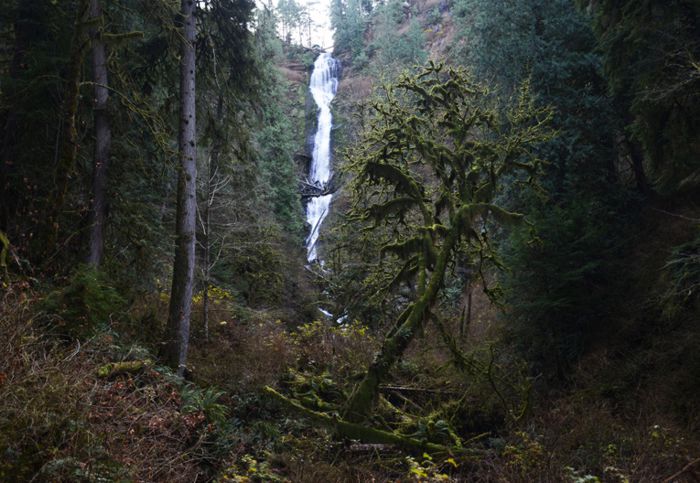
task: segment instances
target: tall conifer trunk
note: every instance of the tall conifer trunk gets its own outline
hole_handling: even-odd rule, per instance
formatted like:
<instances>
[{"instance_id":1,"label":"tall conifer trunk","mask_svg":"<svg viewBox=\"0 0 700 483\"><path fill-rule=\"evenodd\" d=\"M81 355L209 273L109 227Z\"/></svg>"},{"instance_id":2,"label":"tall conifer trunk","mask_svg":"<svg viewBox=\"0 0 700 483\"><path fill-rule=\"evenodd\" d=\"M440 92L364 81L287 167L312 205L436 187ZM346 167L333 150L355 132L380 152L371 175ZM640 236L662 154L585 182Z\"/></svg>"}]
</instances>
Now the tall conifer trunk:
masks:
<instances>
[{"instance_id":1,"label":"tall conifer trunk","mask_svg":"<svg viewBox=\"0 0 700 483\"><path fill-rule=\"evenodd\" d=\"M195 57L194 43L196 30L194 13L196 8L195 0L181 0L182 40L182 52L180 64L180 113L179 136L179 164L176 224L176 247L167 332L166 357L170 365L176 365L178 374L183 376L186 364L189 336L195 261L196 188Z\"/></svg>"},{"instance_id":2,"label":"tall conifer trunk","mask_svg":"<svg viewBox=\"0 0 700 483\"><path fill-rule=\"evenodd\" d=\"M92 203L90 215L90 233L88 263L94 266L99 266L102 259L104 244L104 225L106 217L106 197L107 173L111 140L111 132L107 108L109 95L107 62L105 46L102 37L101 27L94 27L89 30L92 43L92 63L94 84L94 108L95 142L92 194ZM101 18L102 14L99 0L91 0L89 13L89 17L94 20ZM98 25L104 24L100 19Z\"/></svg>"},{"instance_id":3,"label":"tall conifer trunk","mask_svg":"<svg viewBox=\"0 0 700 483\"><path fill-rule=\"evenodd\" d=\"M58 223L68 189L70 178L74 171L78 148L77 117L79 102L80 77L86 44L85 39L85 18L89 5L89 0L79 0L77 7L69 61L66 71L62 113L62 131L60 147L60 152L54 174L54 191L47 209L49 214L46 229L46 249L48 254L54 250L60 228Z\"/></svg>"}]
</instances>

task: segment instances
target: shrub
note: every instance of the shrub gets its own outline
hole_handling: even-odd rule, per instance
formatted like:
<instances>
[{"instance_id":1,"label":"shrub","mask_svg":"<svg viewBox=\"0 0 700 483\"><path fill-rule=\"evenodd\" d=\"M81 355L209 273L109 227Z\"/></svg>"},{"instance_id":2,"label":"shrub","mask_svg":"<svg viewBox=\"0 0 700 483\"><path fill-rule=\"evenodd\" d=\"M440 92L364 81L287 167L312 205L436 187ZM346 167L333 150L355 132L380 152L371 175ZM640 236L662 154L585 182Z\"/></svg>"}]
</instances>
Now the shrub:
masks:
<instances>
[{"instance_id":1,"label":"shrub","mask_svg":"<svg viewBox=\"0 0 700 483\"><path fill-rule=\"evenodd\" d=\"M694 239L674 248L664 267L665 273L668 279L668 288L661 298L665 317L671 318L677 315L685 309L692 309L694 303L697 304L700 287L700 232L699 230Z\"/></svg>"},{"instance_id":2,"label":"shrub","mask_svg":"<svg viewBox=\"0 0 700 483\"><path fill-rule=\"evenodd\" d=\"M45 319L59 335L67 336L71 338L82 338L93 334L99 325L106 325L115 314L120 312L125 308L126 302L107 281L105 274L87 266L80 266L70 278L67 285L50 293L42 304L41 309L47 317Z\"/></svg>"}]
</instances>

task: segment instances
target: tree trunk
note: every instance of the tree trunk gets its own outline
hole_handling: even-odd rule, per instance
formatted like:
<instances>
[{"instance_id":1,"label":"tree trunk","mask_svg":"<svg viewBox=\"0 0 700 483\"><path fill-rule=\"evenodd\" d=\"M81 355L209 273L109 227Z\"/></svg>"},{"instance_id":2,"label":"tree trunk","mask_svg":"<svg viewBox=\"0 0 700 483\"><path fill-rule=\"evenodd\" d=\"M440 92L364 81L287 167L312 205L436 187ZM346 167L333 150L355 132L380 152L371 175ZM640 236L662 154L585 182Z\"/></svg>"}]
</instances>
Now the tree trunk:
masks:
<instances>
[{"instance_id":1,"label":"tree trunk","mask_svg":"<svg viewBox=\"0 0 700 483\"><path fill-rule=\"evenodd\" d=\"M181 20L183 24L182 52L180 64L180 97L179 154L179 164L176 224L176 249L168 320L166 348L166 359L172 365L177 367L177 373L183 376L186 364L189 338L195 259L196 191L196 154L195 79L195 53L194 46L196 29L194 13L197 3L193 0L181 0Z\"/></svg>"},{"instance_id":2,"label":"tree trunk","mask_svg":"<svg viewBox=\"0 0 700 483\"><path fill-rule=\"evenodd\" d=\"M428 284L410 310L404 322L399 325L385 340L380 351L370 365L364 378L354 390L346 405L344 417L351 421L361 421L367 417L378 394L380 383L385 380L391 368L400 358L418 331L422 326L426 316L434 304L443 281L445 271L453 249L457 241L458 223L462 216L461 209L451 222L451 228L444 242Z\"/></svg>"},{"instance_id":3,"label":"tree trunk","mask_svg":"<svg viewBox=\"0 0 700 483\"><path fill-rule=\"evenodd\" d=\"M467 293L467 299L460 318L460 325L459 330L460 340L463 340L468 329L471 324L472 304L472 294L473 292L471 275L466 285Z\"/></svg>"},{"instance_id":4,"label":"tree trunk","mask_svg":"<svg viewBox=\"0 0 700 483\"><path fill-rule=\"evenodd\" d=\"M208 168L205 205L203 235L203 251L204 249L203 260L203 321L205 341L209 343L209 290L211 274L210 254L211 250L211 239L210 235L211 223L211 200L212 164L213 160L210 160Z\"/></svg>"},{"instance_id":5,"label":"tree trunk","mask_svg":"<svg viewBox=\"0 0 700 483\"><path fill-rule=\"evenodd\" d=\"M625 139L628 146L630 156L637 189L641 194L647 197L653 194L652 190L645 173L644 168L644 157L641 149L633 140Z\"/></svg>"},{"instance_id":6,"label":"tree trunk","mask_svg":"<svg viewBox=\"0 0 700 483\"><path fill-rule=\"evenodd\" d=\"M209 161L207 167L207 177L204 210L204 214L202 222L202 233L203 237L202 244L204 252L203 255L203 267L202 271L204 288L203 299L203 320L205 340L209 343L210 337L209 333L210 307L210 302L208 293L211 282L211 274L213 267L211 259L211 254L213 237L211 232L212 228L211 220L212 208L215 200L216 190L213 186L215 174L219 172L220 157L224 146L225 140L220 128L216 125L224 118L224 98L220 94L217 100L216 115L214 122L214 140Z\"/></svg>"},{"instance_id":7,"label":"tree trunk","mask_svg":"<svg viewBox=\"0 0 700 483\"><path fill-rule=\"evenodd\" d=\"M209 306L210 308L208 292L209 282L209 270L207 270L207 274L205 276L205 280L203 298L203 319L204 333L205 341L208 342L210 341L209 330ZM206 257L205 262L209 259ZM208 256L208 248L207 251Z\"/></svg>"},{"instance_id":8,"label":"tree trunk","mask_svg":"<svg viewBox=\"0 0 700 483\"><path fill-rule=\"evenodd\" d=\"M104 225L106 217L106 195L107 173L111 140L111 132L107 108L109 95L107 62L105 45L101 38L102 33L100 28L94 26L90 31L90 36L92 40L92 61L94 84L94 108L95 142L92 191L93 195L90 216L90 231L88 265L99 266L101 262L104 248ZM102 16L99 0L91 0L89 15L90 19L98 19ZM100 21L100 26L104 23Z\"/></svg>"},{"instance_id":9,"label":"tree trunk","mask_svg":"<svg viewBox=\"0 0 700 483\"><path fill-rule=\"evenodd\" d=\"M79 102L80 77L85 48L84 32L85 28L85 18L89 5L89 0L80 0L77 10L73 37L71 43L71 52L66 74L62 116L63 131L61 139L60 153L54 175L54 194L50 202L47 231L47 251L54 250L59 228L58 219L64 203L70 177L75 168L75 162L77 154L77 124L76 120Z\"/></svg>"}]
</instances>

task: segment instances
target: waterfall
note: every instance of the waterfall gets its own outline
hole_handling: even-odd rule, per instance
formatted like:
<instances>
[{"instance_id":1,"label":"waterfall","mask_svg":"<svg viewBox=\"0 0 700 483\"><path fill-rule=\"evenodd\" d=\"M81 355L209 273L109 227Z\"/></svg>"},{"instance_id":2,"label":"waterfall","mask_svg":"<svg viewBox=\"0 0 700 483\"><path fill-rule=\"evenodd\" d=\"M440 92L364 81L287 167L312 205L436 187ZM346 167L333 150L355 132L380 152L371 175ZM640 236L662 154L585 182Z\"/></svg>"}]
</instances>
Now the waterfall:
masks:
<instances>
[{"instance_id":1,"label":"waterfall","mask_svg":"<svg viewBox=\"0 0 700 483\"><path fill-rule=\"evenodd\" d=\"M321 193L325 192L331 179L331 162L330 149L332 118L330 107L337 89L338 79L338 61L327 53L321 53L315 62L310 81L310 91L318 108L318 116L317 129L315 133L309 177L310 184L314 185ZM316 246L321 226L328 213L332 197L332 193L318 196L311 197L306 207L306 220L310 227L310 232L305 242L307 253L307 259L310 263L318 258Z\"/></svg>"}]
</instances>

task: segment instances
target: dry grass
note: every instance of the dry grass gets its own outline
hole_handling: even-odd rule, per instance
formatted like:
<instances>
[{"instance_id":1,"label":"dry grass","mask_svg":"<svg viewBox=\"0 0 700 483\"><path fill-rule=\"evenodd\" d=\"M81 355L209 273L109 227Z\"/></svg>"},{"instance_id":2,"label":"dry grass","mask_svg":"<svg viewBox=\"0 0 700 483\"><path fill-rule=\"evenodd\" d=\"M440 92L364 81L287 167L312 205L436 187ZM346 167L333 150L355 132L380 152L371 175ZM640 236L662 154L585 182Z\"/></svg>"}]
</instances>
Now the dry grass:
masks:
<instances>
[{"instance_id":1,"label":"dry grass","mask_svg":"<svg viewBox=\"0 0 700 483\"><path fill-rule=\"evenodd\" d=\"M96 376L96 368L106 362L144 356L142 351L121 348L113 335L103 335L78 343L50 338L32 324L40 294L26 284L14 284L3 295L0 320L0 452L0 480L21 481L131 480L136 481L208 481L215 475L232 477L251 476L253 456L257 461L260 481L328 482L335 481L432 481L411 476L407 455L390 448L359 450L351 443L334 441L332 435L265 401L259 388L288 379L290 369L311 376L326 374L346 391L371 359L380 341L360 325L337 329L319 321L290 329L269 313L246 311L229 302L213 305L211 342L205 343L196 318L191 358L195 380L225 389L241 433L228 432L223 442L202 410L184 411L181 387L171 376L154 370L104 380ZM555 389L537 385L528 416L516 423L503 418L493 423L489 404L498 409L487 383L452 368L443 340L430 328L413 344L393 374L392 384L445 390L442 396L403 394L414 402L401 407L412 414L437 410L455 391L465 395L459 418L475 418L453 422L468 438L479 424L486 425L489 435L477 444L485 452L479 460L457 458L458 469L439 459L435 462L435 474L449 474L448 481L571 481L593 475L603 481L661 481L677 472L700 455L698 437L670 415L668 393L647 384L617 388L613 396L606 396L607 386L625 383L617 355L602 348L581 361L569 387ZM473 300L474 319L462 347L482 352L498 334L495 312L477 288ZM512 356L501 352L497 369L505 371L518 367ZM676 481L691 481L692 468ZM457 334L457 318L446 323ZM147 303L160 309L156 298Z\"/></svg>"},{"instance_id":2,"label":"dry grass","mask_svg":"<svg viewBox=\"0 0 700 483\"><path fill-rule=\"evenodd\" d=\"M205 481L210 477L211 469L203 447L209 442L213 427L207 424L202 412L183 412L179 389L167 376L150 369L138 375L126 375L111 379L97 378L96 371L100 364L130 356L128 352L117 346L112 335L103 335L79 342L67 342L46 337L32 325L36 304L41 295L31 290L28 284L15 284L7 289L2 300L0 323L0 342L3 356L0 360L0 450L0 481L114 481L118 480L178 482Z\"/></svg>"},{"instance_id":3,"label":"dry grass","mask_svg":"<svg viewBox=\"0 0 700 483\"><path fill-rule=\"evenodd\" d=\"M294 65L283 66L279 66L278 68L280 72L289 82L302 84L306 83L307 78L307 74L306 70L304 66L300 64L292 64Z\"/></svg>"},{"instance_id":4,"label":"dry grass","mask_svg":"<svg viewBox=\"0 0 700 483\"><path fill-rule=\"evenodd\" d=\"M357 75L352 75L352 72L346 72L346 75L341 80L343 94L344 98L347 96L353 99L368 99L372 93L373 83L372 85L372 80L369 76Z\"/></svg>"}]
</instances>

